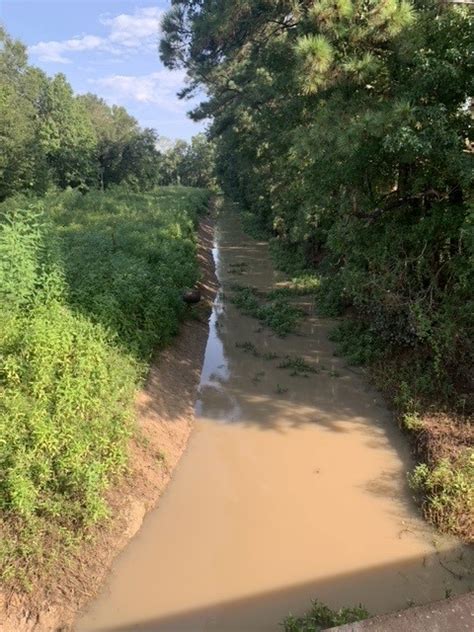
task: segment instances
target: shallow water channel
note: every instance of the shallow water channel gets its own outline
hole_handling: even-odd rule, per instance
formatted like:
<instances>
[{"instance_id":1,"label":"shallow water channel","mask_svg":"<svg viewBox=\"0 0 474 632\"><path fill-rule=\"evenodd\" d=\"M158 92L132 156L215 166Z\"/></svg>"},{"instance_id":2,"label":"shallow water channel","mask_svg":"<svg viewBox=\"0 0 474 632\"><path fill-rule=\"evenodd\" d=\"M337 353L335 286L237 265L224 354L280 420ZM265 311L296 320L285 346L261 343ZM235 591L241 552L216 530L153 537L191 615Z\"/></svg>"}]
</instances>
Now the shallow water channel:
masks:
<instances>
[{"instance_id":1,"label":"shallow water channel","mask_svg":"<svg viewBox=\"0 0 474 632\"><path fill-rule=\"evenodd\" d=\"M411 464L408 446L382 402L361 372L346 366L344 359L335 357L327 333L334 324L316 316L311 301L299 300L307 315L298 333L281 339L253 319L242 315L227 299L235 282L267 290L285 280L273 268L266 244L252 240L242 232L236 212L227 209L217 220L214 254L221 290L215 301L196 411L196 426L186 452L158 508L147 517L140 532L116 561L104 590L79 621L77 630L222 631L247 632L278 631L280 622L288 613L303 614L314 597L334 607L364 604L371 613L389 612L412 603L423 603L469 590L469 553L452 540L437 536L418 515L405 479ZM291 370L277 368L286 354L300 357L320 371L303 376L291 375Z\"/></svg>"}]
</instances>

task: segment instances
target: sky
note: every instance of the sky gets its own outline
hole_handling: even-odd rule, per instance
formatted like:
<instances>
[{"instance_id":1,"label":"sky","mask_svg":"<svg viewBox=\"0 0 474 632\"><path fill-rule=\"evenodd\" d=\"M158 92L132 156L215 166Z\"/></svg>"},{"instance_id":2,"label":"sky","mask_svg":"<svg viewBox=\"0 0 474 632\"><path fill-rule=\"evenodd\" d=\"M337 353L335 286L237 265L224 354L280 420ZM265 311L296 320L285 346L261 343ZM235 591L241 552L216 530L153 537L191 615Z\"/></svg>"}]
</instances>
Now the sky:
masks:
<instances>
[{"instance_id":1,"label":"sky","mask_svg":"<svg viewBox=\"0 0 474 632\"><path fill-rule=\"evenodd\" d=\"M175 95L184 84L184 73L180 71L168 71L161 62L158 53L160 18L170 5L170 0L0 0L0 21L11 36L27 45L30 63L41 68L48 74L64 73L76 93L94 92L111 104L123 105L145 127L152 127L162 136L173 139L180 138L186 139L203 130L204 125L194 123L185 115L194 102L180 101Z\"/></svg>"}]
</instances>

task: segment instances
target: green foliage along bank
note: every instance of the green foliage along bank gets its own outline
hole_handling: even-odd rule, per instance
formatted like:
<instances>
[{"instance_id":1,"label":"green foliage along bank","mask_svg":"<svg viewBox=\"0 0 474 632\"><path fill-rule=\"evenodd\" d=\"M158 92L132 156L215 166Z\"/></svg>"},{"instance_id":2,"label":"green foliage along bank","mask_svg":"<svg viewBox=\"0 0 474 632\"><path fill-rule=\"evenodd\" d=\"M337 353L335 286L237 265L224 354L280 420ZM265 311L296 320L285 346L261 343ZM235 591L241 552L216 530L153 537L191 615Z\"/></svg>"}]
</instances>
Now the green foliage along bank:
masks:
<instances>
[{"instance_id":1,"label":"green foliage along bank","mask_svg":"<svg viewBox=\"0 0 474 632\"><path fill-rule=\"evenodd\" d=\"M472 189L473 179L472 122L474 16L471 8L429 0L254 1L176 0L163 21L162 60L171 68L186 68L191 86L203 86L208 98L191 113L195 119L212 118L210 133L216 144L217 175L224 191L254 218L253 225L273 236L273 250L287 268L311 270L322 279L317 292L317 307L329 315L350 314L351 322L336 333L341 349L354 360L375 366L378 382L402 414L423 416L420 456L428 463L412 480L423 491L425 512L441 528L472 538L473 488L471 473L472 453L473 373L473 238ZM443 427L440 414L451 418Z\"/></svg>"},{"instance_id":2,"label":"green foliage along bank","mask_svg":"<svg viewBox=\"0 0 474 632\"><path fill-rule=\"evenodd\" d=\"M0 550L1 579L6 583L29 585L33 571L45 572L75 539L83 537L88 527L108 516L104 495L109 485L126 468L128 439L133 432L133 396L152 352L170 340L185 312L180 292L197 281L195 230L199 214L207 206L208 194L204 190L177 188L164 188L150 194L135 194L121 188L83 195L72 190L38 199L14 197L0 206L0 524L2 535Z\"/></svg>"}]
</instances>

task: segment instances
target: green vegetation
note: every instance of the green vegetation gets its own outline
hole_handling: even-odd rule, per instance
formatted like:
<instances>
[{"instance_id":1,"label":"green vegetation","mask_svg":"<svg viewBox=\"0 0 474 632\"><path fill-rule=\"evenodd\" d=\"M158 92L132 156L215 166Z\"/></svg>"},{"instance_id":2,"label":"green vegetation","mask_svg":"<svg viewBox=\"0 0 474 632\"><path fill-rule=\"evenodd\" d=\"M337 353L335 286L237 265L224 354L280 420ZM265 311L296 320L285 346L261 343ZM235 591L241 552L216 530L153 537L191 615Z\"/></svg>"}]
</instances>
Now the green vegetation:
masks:
<instances>
[{"instance_id":1,"label":"green vegetation","mask_svg":"<svg viewBox=\"0 0 474 632\"><path fill-rule=\"evenodd\" d=\"M336 327L330 334L330 339L336 343L337 353L348 357L349 361L352 365L367 365L377 360L382 354L383 350L377 337L363 324L357 321L351 320L345 320Z\"/></svg>"},{"instance_id":2,"label":"green vegetation","mask_svg":"<svg viewBox=\"0 0 474 632\"><path fill-rule=\"evenodd\" d=\"M158 138L154 129L141 129L137 122L123 107L111 106L94 94L76 96L63 73L50 78L41 70L28 64L25 46L9 37L0 25L0 142L2 149L0 156L0 201L18 192L43 194L53 186L61 188L73 187L85 191L125 183L136 191L150 190L157 185L181 184L189 186L205 188L216 185L213 174L214 148L201 133L189 143L181 141L167 149L158 150Z\"/></svg>"},{"instance_id":3,"label":"green vegetation","mask_svg":"<svg viewBox=\"0 0 474 632\"><path fill-rule=\"evenodd\" d=\"M270 298L301 296L313 295L317 292L320 285L320 280L316 275L307 272L295 277L294 277L288 282L271 290L268 295Z\"/></svg>"},{"instance_id":4,"label":"green vegetation","mask_svg":"<svg viewBox=\"0 0 474 632\"><path fill-rule=\"evenodd\" d=\"M244 275L248 267L248 264L244 262L240 262L242 263L233 263L228 266L228 272L231 274L238 275Z\"/></svg>"},{"instance_id":5,"label":"green vegetation","mask_svg":"<svg viewBox=\"0 0 474 632\"><path fill-rule=\"evenodd\" d=\"M65 549L87 533L90 527L108 515L105 493L111 482L127 468L127 442L133 431L133 405L135 390L153 350L170 340L186 310L180 296L183 289L194 285L197 279L195 228L198 216L209 198L205 191L179 188L138 195L117 187L105 193L92 192L85 195L72 191L53 193L41 199L11 198L0 206L0 355L2 360L0 374L0 525L3 535L0 550L0 571L3 582L28 585L35 573L47 573L50 565L60 559Z\"/></svg>"},{"instance_id":6,"label":"green vegetation","mask_svg":"<svg viewBox=\"0 0 474 632\"><path fill-rule=\"evenodd\" d=\"M179 184L191 187L203 188L214 190L218 187L214 172L215 149L214 144L207 139L205 135L201 133L194 136L189 143L180 139L170 146L161 149L162 153L159 166L159 185L174 185Z\"/></svg>"},{"instance_id":7,"label":"green vegetation","mask_svg":"<svg viewBox=\"0 0 474 632\"><path fill-rule=\"evenodd\" d=\"M279 363L278 368L283 369L290 369L290 376L299 376L308 377L308 374L313 373L319 373L319 369L309 364L302 358L298 356L287 356L283 361Z\"/></svg>"},{"instance_id":8,"label":"green vegetation","mask_svg":"<svg viewBox=\"0 0 474 632\"><path fill-rule=\"evenodd\" d=\"M254 288L248 286L234 285L232 288L234 292L231 298L232 303L236 305L243 313L259 320L266 326L282 337L294 331L301 318L301 310L291 304L283 298L279 296L270 301L264 293L258 291Z\"/></svg>"},{"instance_id":9,"label":"green vegetation","mask_svg":"<svg viewBox=\"0 0 474 632\"><path fill-rule=\"evenodd\" d=\"M314 600L311 611L302 617L295 617L291 615L285 619L282 625L284 632L321 632L326 629L345 624L363 620L368 618L369 614L362 606L351 608L342 608L337 612L324 605Z\"/></svg>"},{"instance_id":10,"label":"green vegetation","mask_svg":"<svg viewBox=\"0 0 474 632\"><path fill-rule=\"evenodd\" d=\"M268 351L270 352L265 352L261 354L261 356L264 360L269 361L271 361L279 358L279 355L275 352Z\"/></svg>"},{"instance_id":11,"label":"green vegetation","mask_svg":"<svg viewBox=\"0 0 474 632\"><path fill-rule=\"evenodd\" d=\"M474 511L474 492L473 488L474 472L474 450L468 447L464 450L459 452L455 458L438 458L431 467L424 463L417 465L409 478L410 483L414 490L422 493L425 499L424 504L425 513L429 519L444 531L453 533L467 538L472 537L472 519Z\"/></svg>"},{"instance_id":12,"label":"green vegetation","mask_svg":"<svg viewBox=\"0 0 474 632\"><path fill-rule=\"evenodd\" d=\"M250 353L255 357L260 357L267 361L271 361L279 358L279 355L277 353L269 351L267 352L260 352L257 348L253 343L249 341L243 342L237 342L235 346L240 349L246 353Z\"/></svg>"},{"instance_id":13,"label":"green vegetation","mask_svg":"<svg viewBox=\"0 0 474 632\"><path fill-rule=\"evenodd\" d=\"M252 342L248 341L246 341L241 343L237 342L235 346L236 346L236 348L240 349L246 353L250 353L251 354L255 357L260 357L260 353Z\"/></svg>"},{"instance_id":14,"label":"green vegetation","mask_svg":"<svg viewBox=\"0 0 474 632\"><path fill-rule=\"evenodd\" d=\"M256 384L260 383L263 378L265 374L265 371L258 371L253 375L252 380L253 383Z\"/></svg>"},{"instance_id":15,"label":"green vegetation","mask_svg":"<svg viewBox=\"0 0 474 632\"><path fill-rule=\"evenodd\" d=\"M244 226L257 237L268 236L277 265L293 276L309 273L315 277L316 308L325 315L348 315L351 321L335 333L339 347L353 362L370 364L379 385L402 414L415 411L423 418L423 436L434 431L431 412L448 412L460 427L472 413L472 323L473 303L472 118L474 17L470 8L429 0L319 1L287 0L277 2L189 0L176 0L164 20L160 55L169 68L184 67L192 85L203 87L209 97L192 112L194 118L212 117L211 135L216 145L216 170L221 188L243 211ZM446 467L428 449L424 455L428 476L416 476L425 492L425 512L439 526L473 537L465 527L467 517L450 519L452 503L438 503L439 493L456 496L456 477L436 474ZM453 442L454 425L443 437L452 446L445 457L454 472L468 458L473 439L471 424L469 437ZM245 310L257 313L261 306L258 297L247 291L237 298Z\"/></svg>"}]
</instances>

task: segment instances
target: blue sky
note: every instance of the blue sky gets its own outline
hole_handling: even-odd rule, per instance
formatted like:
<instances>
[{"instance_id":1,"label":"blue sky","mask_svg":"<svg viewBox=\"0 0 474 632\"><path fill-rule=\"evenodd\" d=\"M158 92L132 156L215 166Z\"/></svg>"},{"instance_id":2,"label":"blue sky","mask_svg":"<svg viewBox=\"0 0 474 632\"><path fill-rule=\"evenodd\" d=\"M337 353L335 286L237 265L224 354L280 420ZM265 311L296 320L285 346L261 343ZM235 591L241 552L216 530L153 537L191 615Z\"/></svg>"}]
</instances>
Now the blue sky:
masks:
<instances>
[{"instance_id":1,"label":"blue sky","mask_svg":"<svg viewBox=\"0 0 474 632\"><path fill-rule=\"evenodd\" d=\"M64 73L77 93L94 92L111 103L122 105L145 127L155 128L160 136L188 139L203 129L203 125L194 123L185 115L191 103L178 101L176 93L184 84L182 71L167 71L159 61L158 48L160 18L170 5L170 1L124 0L0 0L0 19L11 36L20 40L28 46L30 63L38 66L51 75L60 72Z\"/></svg>"}]
</instances>

